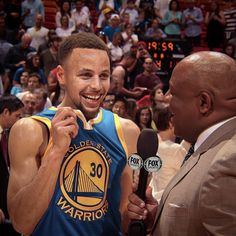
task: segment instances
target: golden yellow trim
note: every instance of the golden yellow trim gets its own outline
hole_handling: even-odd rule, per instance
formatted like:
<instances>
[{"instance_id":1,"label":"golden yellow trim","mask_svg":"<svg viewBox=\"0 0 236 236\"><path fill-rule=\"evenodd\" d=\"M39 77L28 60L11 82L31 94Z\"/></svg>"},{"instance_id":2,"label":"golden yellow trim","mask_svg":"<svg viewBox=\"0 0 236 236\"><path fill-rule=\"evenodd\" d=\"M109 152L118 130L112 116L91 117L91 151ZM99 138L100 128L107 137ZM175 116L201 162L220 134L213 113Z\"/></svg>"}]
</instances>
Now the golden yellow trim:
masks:
<instances>
[{"instance_id":1,"label":"golden yellow trim","mask_svg":"<svg viewBox=\"0 0 236 236\"><path fill-rule=\"evenodd\" d=\"M57 108L53 106L49 108L48 109L48 110L52 110L57 111Z\"/></svg>"},{"instance_id":2,"label":"golden yellow trim","mask_svg":"<svg viewBox=\"0 0 236 236\"><path fill-rule=\"evenodd\" d=\"M126 154L126 157L128 157L128 150L124 137L121 124L119 118L117 114L114 114L114 119L117 132L118 136L119 139L121 143Z\"/></svg>"},{"instance_id":3,"label":"golden yellow trim","mask_svg":"<svg viewBox=\"0 0 236 236\"><path fill-rule=\"evenodd\" d=\"M35 115L35 116L30 117L36 120L43 122L42 123L46 124L49 130L51 129L51 120L45 117L43 117Z\"/></svg>"},{"instance_id":4,"label":"golden yellow trim","mask_svg":"<svg viewBox=\"0 0 236 236\"><path fill-rule=\"evenodd\" d=\"M47 153L51 150L52 146L52 138L50 134L49 133L50 136L49 141L43 156L42 159L46 156L47 156Z\"/></svg>"},{"instance_id":5,"label":"golden yellow trim","mask_svg":"<svg viewBox=\"0 0 236 236\"><path fill-rule=\"evenodd\" d=\"M89 121L91 125L100 123L102 120L103 115L102 110L103 109L100 109L98 114L97 117Z\"/></svg>"}]
</instances>

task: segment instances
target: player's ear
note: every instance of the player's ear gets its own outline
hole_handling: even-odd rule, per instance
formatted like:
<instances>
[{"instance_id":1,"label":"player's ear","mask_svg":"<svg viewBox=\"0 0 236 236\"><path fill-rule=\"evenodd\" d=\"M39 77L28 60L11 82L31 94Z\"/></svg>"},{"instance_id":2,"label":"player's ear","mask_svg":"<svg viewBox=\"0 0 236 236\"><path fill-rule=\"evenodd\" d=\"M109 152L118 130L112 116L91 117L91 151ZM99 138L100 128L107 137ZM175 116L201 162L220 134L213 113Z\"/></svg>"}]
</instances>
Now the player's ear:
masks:
<instances>
[{"instance_id":1,"label":"player's ear","mask_svg":"<svg viewBox=\"0 0 236 236\"><path fill-rule=\"evenodd\" d=\"M57 68L57 77L60 85L65 85L65 72L61 65L58 65Z\"/></svg>"}]
</instances>

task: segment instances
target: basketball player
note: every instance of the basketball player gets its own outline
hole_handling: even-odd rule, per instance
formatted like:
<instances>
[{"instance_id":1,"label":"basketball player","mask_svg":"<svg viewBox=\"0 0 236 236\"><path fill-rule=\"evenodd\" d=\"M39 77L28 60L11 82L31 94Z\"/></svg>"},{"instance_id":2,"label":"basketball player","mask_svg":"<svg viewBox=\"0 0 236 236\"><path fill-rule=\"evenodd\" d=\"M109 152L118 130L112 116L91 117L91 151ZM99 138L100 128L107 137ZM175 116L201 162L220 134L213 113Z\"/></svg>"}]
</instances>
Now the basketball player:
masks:
<instances>
[{"instance_id":1,"label":"basketball player","mask_svg":"<svg viewBox=\"0 0 236 236\"><path fill-rule=\"evenodd\" d=\"M60 84L65 90L65 96L58 108L52 108L36 116L22 119L12 129L10 136L10 148L11 170L8 194L8 204L10 215L14 226L21 234L34 236L41 235L59 236L82 235L122 235L122 229L124 233L128 222L126 215L126 207L128 200L128 196L131 192L132 176L131 170L126 166L126 157L136 151L136 145L139 129L132 121L120 118L109 111L103 110L100 106L109 89L110 81L110 62L106 45L96 36L91 33L79 33L66 38L61 45L59 51L60 64L57 68L57 74Z\"/></svg>"}]
</instances>

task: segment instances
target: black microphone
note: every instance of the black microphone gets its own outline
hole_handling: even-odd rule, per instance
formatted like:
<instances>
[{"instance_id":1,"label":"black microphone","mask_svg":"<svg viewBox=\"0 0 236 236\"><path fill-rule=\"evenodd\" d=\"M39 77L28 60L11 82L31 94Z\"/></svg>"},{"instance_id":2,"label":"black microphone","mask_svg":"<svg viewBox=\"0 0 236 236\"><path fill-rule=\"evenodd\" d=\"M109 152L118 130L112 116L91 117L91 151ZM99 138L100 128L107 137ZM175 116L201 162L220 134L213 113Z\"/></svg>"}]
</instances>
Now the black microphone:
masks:
<instances>
[{"instance_id":1,"label":"black microphone","mask_svg":"<svg viewBox=\"0 0 236 236\"><path fill-rule=\"evenodd\" d=\"M145 196L147 184L148 176L148 171L152 172L155 171L159 170L161 166L161 162L160 160L156 155L158 147L158 143L157 132L152 129L143 129L140 134L138 138L137 145L137 155L133 156L130 157L129 162L138 163L137 166L142 167L142 162L144 165L144 167L140 169L138 188L136 192L136 193L141 199L145 201ZM146 228L144 223L143 220L132 220L129 225L128 232L127 236L145 236L146 234ZM138 160L138 157L141 157L142 160ZM133 168L136 169L138 168Z\"/></svg>"}]
</instances>

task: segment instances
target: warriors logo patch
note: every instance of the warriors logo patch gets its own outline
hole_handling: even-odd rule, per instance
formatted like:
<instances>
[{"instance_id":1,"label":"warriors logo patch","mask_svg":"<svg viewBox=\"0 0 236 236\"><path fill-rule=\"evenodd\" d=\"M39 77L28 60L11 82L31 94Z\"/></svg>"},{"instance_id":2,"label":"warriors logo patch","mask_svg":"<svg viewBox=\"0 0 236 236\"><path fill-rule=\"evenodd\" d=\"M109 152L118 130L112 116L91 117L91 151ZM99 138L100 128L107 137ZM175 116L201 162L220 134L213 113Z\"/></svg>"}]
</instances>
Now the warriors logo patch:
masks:
<instances>
[{"instance_id":1,"label":"warriors logo patch","mask_svg":"<svg viewBox=\"0 0 236 236\"><path fill-rule=\"evenodd\" d=\"M92 146L86 146L81 148L76 149L68 155L62 167L60 174L60 187L63 195L58 202L58 206L67 213L71 215L71 217L80 219L81 220L95 220L102 217L107 210L106 194L107 190L108 181L109 173L109 163L107 158L99 148Z\"/></svg>"}]
</instances>

